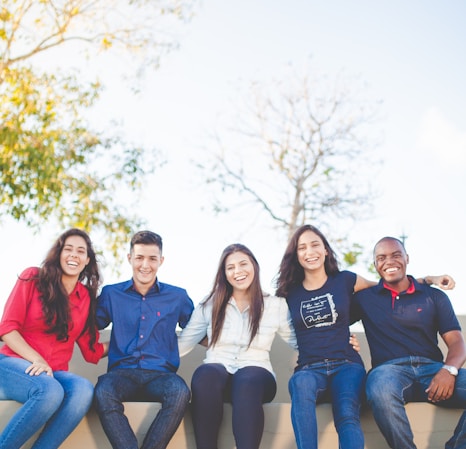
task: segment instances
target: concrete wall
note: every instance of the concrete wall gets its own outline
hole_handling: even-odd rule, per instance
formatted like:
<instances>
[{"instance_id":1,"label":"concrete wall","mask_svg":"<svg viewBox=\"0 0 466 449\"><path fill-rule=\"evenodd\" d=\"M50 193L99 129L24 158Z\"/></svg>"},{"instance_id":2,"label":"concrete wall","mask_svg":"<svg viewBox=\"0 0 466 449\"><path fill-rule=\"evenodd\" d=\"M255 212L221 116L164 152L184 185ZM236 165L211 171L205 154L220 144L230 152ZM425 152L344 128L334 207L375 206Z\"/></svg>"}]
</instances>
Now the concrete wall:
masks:
<instances>
[{"instance_id":1,"label":"concrete wall","mask_svg":"<svg viewBox=\"0 0 466 449\"><path fill-rule=\"evenodd\" d=\"M290 400L287 387L288 380L293 372L296 360L296 353L283 342L280 338L276 338L273 345L271 357L277 376L277 394L273 402L264 406L266 420L261 449L296 449L290 417ZM406 406L415 435L415 439L418 449L441 449L451 435L463 410L448 410L428 404L413 403ZM61 449L112 449L95 413L92 409L86 417L64 443ZM159 408L159 404L140 402L124 404L126 413L141 443L148 428ZM319 448L338 448L338 438L334 428L330 404L318 405ZM375 423L369 410L362 410L362 425L365 435L367 449L389 449ZM195 449L194 436L189 410L169 446L169 449ZM95 383L98 376L106 371L106 358L97 365L91 365L84 362L77 348L71 363L70 370L86 377ZM205 352L204 348L198 347L182 359L179 373L189 385L193 371L202 362ZM219 439L219 449L234 449L235 445L231 429L231 406L225 403L224 417ZM0 428L2 428L20 406L13 401L0 401ZM370 364L367 342L363 333L357 333L361 346L361 353L368 369ZM103 331L103 339L108 338L108 331ZM23 449L29 449L32 443L27 443Z\"/></svg>"}]
</instances>

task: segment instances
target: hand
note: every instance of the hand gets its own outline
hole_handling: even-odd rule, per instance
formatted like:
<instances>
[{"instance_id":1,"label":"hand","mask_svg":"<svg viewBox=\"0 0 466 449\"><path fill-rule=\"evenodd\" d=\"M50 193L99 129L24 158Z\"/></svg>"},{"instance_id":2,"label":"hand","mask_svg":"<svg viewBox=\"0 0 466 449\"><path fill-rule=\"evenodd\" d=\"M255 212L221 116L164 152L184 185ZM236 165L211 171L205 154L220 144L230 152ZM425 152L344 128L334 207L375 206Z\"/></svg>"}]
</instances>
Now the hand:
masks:
<instances>
[{"instance_id":1,"label":"hand","mask_svg":"<svg viewBox=\"0 0 466 449\"><path fill-rule=\"evenodd\" d=\"M48 375L52 377L53 377L53 371L51 367L44 361L35 361L31 363L31 364L25 371L25 373L30 375L31 376L35 376L39 375L44 372Z\"/></svg>"},{"instance_id":2,"label":"hand","mask_svg":"<svg viewBox=\"0 0 466 449\"><path fill-rule=\"evenodd\" d=\"M429 276L431 283L439 287L444 290L449 290L454 289L455 285L455 281L454 280L451 276L447 275L440 275L436 276Z\"/></svg>"},{"instance_id":3,"label":"hand","mask_svg":"<svg viewBox=\"0 0 466 449\"><path fill-rule=\"evenodd\" d=\"M360 352L360 347L359 342L355 334L351 334L350 337L349 341L355 351Z\"/></svg>"},{"instance_id":4,"label":"hand","mask_svg":"<svg viewBox=\"0 0 466 449\"><path fill-rule=\"evenodd\" d=\"M438 372L434 377L431 382L428 388L425 390L428 395L428 400L435 403L441 401L448 399L451 397L454 391L455 383L455 377L446 370L442 368Z\"/></svg>"}]
</instances>

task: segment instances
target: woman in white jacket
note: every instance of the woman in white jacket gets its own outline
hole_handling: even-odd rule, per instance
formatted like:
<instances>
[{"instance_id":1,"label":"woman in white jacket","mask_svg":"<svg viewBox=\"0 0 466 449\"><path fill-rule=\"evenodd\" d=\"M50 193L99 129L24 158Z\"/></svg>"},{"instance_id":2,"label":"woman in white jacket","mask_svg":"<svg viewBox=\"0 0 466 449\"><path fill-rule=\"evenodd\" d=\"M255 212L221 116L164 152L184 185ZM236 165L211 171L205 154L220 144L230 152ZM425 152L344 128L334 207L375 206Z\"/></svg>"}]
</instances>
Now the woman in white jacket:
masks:
<instances>
[{"instance_id":1,"label":"woman in white jacket","mask_svg":"<svg viewBox=\"0 0 466 449\"><path fill-rule=\"evenodd\" d=\"M276 383L270 360L271 345L277 333L295 349L296 339L285 299L263 293L260 283L259 265L251 251L242 244L231 244L223 251L212 290L204 301L197 306L187 326L183 330L179 338L180 355L184 355L207 335L207 351L204 363L194 371L191 385L193 422L197 449L216 449L219 430L222 419L224 401L231 403L233 412L233 430L237 449L250 449L259 448L264 426L264 414L262 404L273 400L276 393Z\"/></svg>"}]
</instances>

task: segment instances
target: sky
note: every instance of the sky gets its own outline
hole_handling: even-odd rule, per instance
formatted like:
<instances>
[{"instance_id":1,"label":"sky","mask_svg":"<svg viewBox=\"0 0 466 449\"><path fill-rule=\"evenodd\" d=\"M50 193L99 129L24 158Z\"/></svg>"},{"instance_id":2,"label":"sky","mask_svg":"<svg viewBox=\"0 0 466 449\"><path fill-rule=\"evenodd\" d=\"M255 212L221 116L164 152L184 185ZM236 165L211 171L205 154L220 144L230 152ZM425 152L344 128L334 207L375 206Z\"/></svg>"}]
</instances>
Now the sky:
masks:
<instances>
[{"instance_id":1,"label":"sky","mask_svg":"<svg viewBox=\"0 0 466 449\"><path fill-rule=\"evenodd\" d=\"M229 243L240 242L249 246L259 260L263 287L273 293L272 282L286 244L284 238L267 222L241 210L217 217L209 210L207 186L203 186L193 164L201 157L207 135L215 129L220 117L227 117L242 91L237 86L249 80L267 80L280 75L287 64L303 68L310 58L319 71L332 75L342 72L365 81L372 100L381 102L380 117L372 132L383 137L377 151L384 164L374 169L374 187L379 194L370 218L358 220L348 231L349 238L364 245L369 255L375 241L386 235L407 236L406 245L410 257L409 272L416 276L447 273L455 278L457 285L449 294L457 314L466 314L466 283L462 254L466 247L466 208L463 201L466 184L466 26L466 3L461 0L442 2L430 0L392 1L300 0L203 0L198 6L195 17L178 32L179 48L163 58L160 69L147 73L141 84L141 93L137 96L117 76L123 63L105 61L102 77L107 86L99 107L99 119L119 118L124 133L147 145L161 148L168 162L144 183L142 195L124 200L147 220L147 227L163 236L165 261L159 272L159 280L185 287L196 304L210 291L221 252ZM19 273L28 266L40 264L49 248L62 229L47 226L38 234L8 219L1 223L0 244L4 251L0 292L0 305L5 301ZM105 284L131 277L130 265L122 257L120 274L113 273L109 264L103 269ZM351 268L362 276L371 277L364 265Z\"/></svg>"}]
</instances>

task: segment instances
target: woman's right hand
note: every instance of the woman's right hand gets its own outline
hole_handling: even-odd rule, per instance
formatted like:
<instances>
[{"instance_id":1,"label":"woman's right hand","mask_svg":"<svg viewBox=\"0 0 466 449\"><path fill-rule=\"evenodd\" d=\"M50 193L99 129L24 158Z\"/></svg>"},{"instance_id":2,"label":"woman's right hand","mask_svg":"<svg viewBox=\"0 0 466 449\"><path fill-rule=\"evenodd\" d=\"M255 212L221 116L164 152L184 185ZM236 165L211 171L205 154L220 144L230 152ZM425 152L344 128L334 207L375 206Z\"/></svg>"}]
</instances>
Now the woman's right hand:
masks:
<instances>
[{"instance_id":1,"label":"woman's right hand","mask_svg":"<svg viewBox=\"0 0 466 449\"><path fill-rule=\"evenodd\" d=\"M25 373L30 375L31 376L35 376L39 375L44 372L48 375L52 377L53 377L53 371L51 367L44 361L35 361L31 363L31 364L25 371Z\"/></svg>"}]
</instances>

